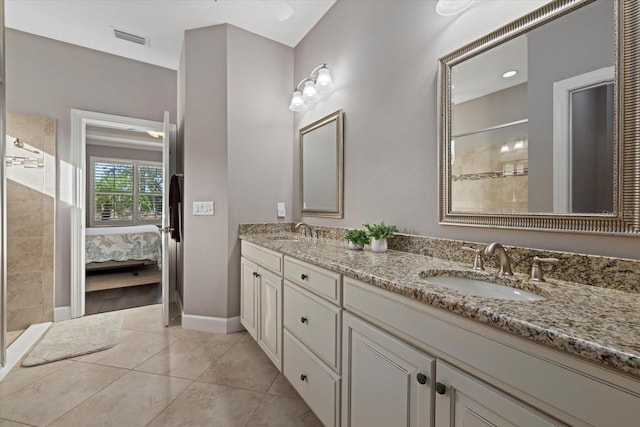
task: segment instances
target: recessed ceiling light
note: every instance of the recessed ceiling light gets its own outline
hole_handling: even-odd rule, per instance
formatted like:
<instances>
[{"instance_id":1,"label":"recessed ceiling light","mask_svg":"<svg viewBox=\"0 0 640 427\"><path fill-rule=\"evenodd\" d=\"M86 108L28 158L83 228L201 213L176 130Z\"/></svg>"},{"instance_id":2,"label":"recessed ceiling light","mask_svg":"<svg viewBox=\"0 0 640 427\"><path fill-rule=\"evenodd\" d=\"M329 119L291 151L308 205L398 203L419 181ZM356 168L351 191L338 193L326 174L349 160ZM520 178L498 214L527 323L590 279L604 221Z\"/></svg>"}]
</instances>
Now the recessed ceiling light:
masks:
<instances>
[{"instance_id":1,"label":"recessed ceiling light","mask_svg":"<svg viewBox=\"0 0 640 427\"><path fill-rule=\"evenodd\" d=\"M518 72L517 70L511 70L502 74L502 77L505 78L509 78L514 76L519 73Z\"/></svg>"},{"instance_id":2,"label":"recessed ceiling light","mask_svg":"<svg viewBox=\"0 0 640 427\"><path fill-rule=\"evenodd\" d=\"M436 11L439 15L444 16L450 16L458 14L462 12L468 8L473 2L473 0L438 0L436 7Z\"/></svg>"}]
</instances>

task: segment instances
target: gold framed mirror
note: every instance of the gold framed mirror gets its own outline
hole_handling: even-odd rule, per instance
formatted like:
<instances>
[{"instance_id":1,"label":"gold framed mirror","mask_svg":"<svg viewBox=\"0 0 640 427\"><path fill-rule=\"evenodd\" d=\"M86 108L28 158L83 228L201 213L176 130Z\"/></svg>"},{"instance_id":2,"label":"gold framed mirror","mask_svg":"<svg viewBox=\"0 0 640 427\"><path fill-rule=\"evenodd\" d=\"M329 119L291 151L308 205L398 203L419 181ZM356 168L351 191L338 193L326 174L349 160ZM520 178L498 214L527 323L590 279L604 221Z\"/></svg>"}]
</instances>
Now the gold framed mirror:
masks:
<instances>
[{"instance_id":1,"label":"gold framed mirror","mask_svg":"<svg viewBox=\"0 0 640 427\"><path fill-rule=\"evenodd\" d=\"M555 0L525 16L441 58L439 62L439 223L449 225L588 233L640 235L640 75L640 8L635 0ZM514 74L506 71L519 71L521 75L505 84ZM495 77L496 67L502 66L500 76Z\"/></svg>"},{"instance_id":2,"label":"gold framed mirror","mask_svg":"<svg viewBox=\"0 0 640 427\"><path fill-rule=\"evenodd\" d=\"M300 155L300 208L302 216L308 216L338 218L343 218L343 111L341 109L300 129L299 133Z\"/></svg>"}]
</instances>

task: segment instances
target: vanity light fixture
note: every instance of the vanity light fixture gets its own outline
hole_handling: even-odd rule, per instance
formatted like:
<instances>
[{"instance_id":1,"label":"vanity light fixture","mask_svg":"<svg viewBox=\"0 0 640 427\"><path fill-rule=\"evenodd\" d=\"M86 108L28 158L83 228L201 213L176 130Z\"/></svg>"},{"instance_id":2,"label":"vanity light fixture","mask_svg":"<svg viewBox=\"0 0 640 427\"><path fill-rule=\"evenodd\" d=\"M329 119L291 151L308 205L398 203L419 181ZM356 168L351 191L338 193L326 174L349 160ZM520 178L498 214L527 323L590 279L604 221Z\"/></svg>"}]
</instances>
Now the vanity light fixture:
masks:
<instances>
[{"instance_id":1,"label":"vanity light fixture","mask_svg":"<svg viewBox=\"0 0 640 427\"><path fill-rule=\"evenodd\" d=\"M506 143L504 143L501 148L500 151L500 153L505 153L510 151L510 148L508 144Z\"/></svg>"},{"instance_id":2,"label":"vanity light fixture","mask_svg":"<svg viewBox=\"0 0 640 427\"><path fill-rule=\"evenodd\" d=\"M444 16L450 16L458 14L470 7L474 0L438 0L436 7L436 11L439 15Z\"/></svg>"},{"instance_id":3,"label":"vanity light fixture","mask_svg":"<svg viewBox=\"0 0 640 427\"><path fill-rule=\"evenodd\" d=\"M306 110L308 104L317 101L322 93L330 92L334 87L333 81L327 65L323 63L312 70L309 76L303 79L296 87L293 93L289 109L292 111L297 112Z\"/></svg>"},{"instance_id":4,"label":"vanity light fixture","mask_svg":"<svg viewBox=\"0 0 640 427\"><path fill-rule=\"evenodd\" d=\"M517 138L515 141L513 149L515 150L519 150L524 148L525 144L525 138L521 137Z\"/></svg>"},{"instance_id":5,"label":"vanity light fixture","mask_svg":"<svg viewBox=\"0 0 640 427\"><path fill-rule=\"evenodd\" d=\"M509 78L514 76L519 73L518 72L517 70L511 70L504 72L502 75L503 78Z\"/></svg>"},{"instance_id":6,"label":"vanity light fixture","mask_svg":"<svg viewBox=\"0 0 640 427\"><path fill-rule=\"evenodd\" d=\"M151 137L155 138L159 138L164 137L164 132L157 131L151 130L147 130L147 132Z\"/></svg>"}]
</instances>

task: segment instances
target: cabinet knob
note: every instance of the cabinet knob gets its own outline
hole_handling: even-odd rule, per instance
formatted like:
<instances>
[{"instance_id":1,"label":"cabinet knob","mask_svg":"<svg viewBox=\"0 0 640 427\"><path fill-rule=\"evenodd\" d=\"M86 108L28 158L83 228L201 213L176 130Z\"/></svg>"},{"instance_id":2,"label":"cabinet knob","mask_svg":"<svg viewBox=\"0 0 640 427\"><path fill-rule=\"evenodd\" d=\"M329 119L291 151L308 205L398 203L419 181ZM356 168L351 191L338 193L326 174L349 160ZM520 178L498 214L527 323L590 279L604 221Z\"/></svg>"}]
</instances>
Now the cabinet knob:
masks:
<instances>
[{"instance_id":1,"label":"cabinet knob","mask_svg":"<svg viewBox=\"0 0 640 427\"><path fill-rule=\"evenodd\" d=\"M446 386L443 384L439 382L436 382L435 386L435 390L438 394L443 395L446 393Z\"/></svg>"},{"instance_id":2,"label":"cabinet knob","mask_svg":"<svg viewBox=\"0 0 640 427\"><path fill-rule=\"evenodd\" d=\"M304 274L300 274L302 275L300 276L302 280L306 280L308 279L308 275Z\"/></svg>"},{"instance_id":3,"label":"cabinet knob","mask_svg":"<svg viewBox=\"0 0 640 427\"><path fill-rule=\"evenodd\" d=\"M300 319L301 323L308 323L308 319L305 317L301 317Z\"/></svg>"},{"instance_id":4,"label":"cabinet knob","mask_svg":"<svg viewBox=\"0 0 640 427\"><path fill-rule=\"evenodd\" d=\"M307 380L307 375L303 374L300 375L300 380L306 382Z\"/></svg>"},{"instance_id":5,"label":"cabinet knob","mask_svg":"<svg viewBox=\"0 0 640 427\"><path fill-rule=\"evenodd\" d=\"M258 273L257 272L253 272L253 276L256 277L258 277Z\"/></svg>"},{"instance_id":6,"label":"cabinet knob","mask_svg":"<svg viewBox=\"0 0 640 427\"><path fill-rule=\"evenodd\" d=\"M427 376L422 373L418 373L417 376L417 381L421 384L426 384L427 380Z\"/></svg>"}]
</instances>

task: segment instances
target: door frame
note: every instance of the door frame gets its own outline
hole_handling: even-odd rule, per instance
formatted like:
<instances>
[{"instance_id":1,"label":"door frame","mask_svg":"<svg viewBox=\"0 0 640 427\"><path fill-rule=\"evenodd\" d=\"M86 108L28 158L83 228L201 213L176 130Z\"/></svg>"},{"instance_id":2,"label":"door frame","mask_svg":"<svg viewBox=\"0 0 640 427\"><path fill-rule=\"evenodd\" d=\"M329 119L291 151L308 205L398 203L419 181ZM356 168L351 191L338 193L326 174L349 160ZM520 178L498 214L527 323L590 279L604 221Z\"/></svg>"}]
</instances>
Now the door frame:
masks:
<instances>
[{"instance_id":1,"label":"door frame","mask_svg":"<svg viewBox=\"0 0 640 427\"><path fill-rule=\"evenodd\" d=\"M553 213L572 213L572 191L571 187L573 166L571 155L572 148L571 121L571 96L574 92L600 86L605 84L614 83L615 71L613 66L598 69L555 82L553 86Z\"/></svg>"},{"instance_id":2,"label":"door frame","mask_svg":"<svg viewBox=\"0 0 640 427\"><path fill-rule=\"evenodd\" d=\"M92 125L121 130L145 130L163 131L163 122L75 109L71 109L71 164L68 169L71 183L71 225L70 256L70 285L71 289L70 318L82 317L85 312L85 239L86 217L86 127ZM176 125L171 123L170 128L172 141L175 141ZM171 155L163 149L163 158ZM170 164L176 165L170 158Z\"/></svg>"}]
</instances>

